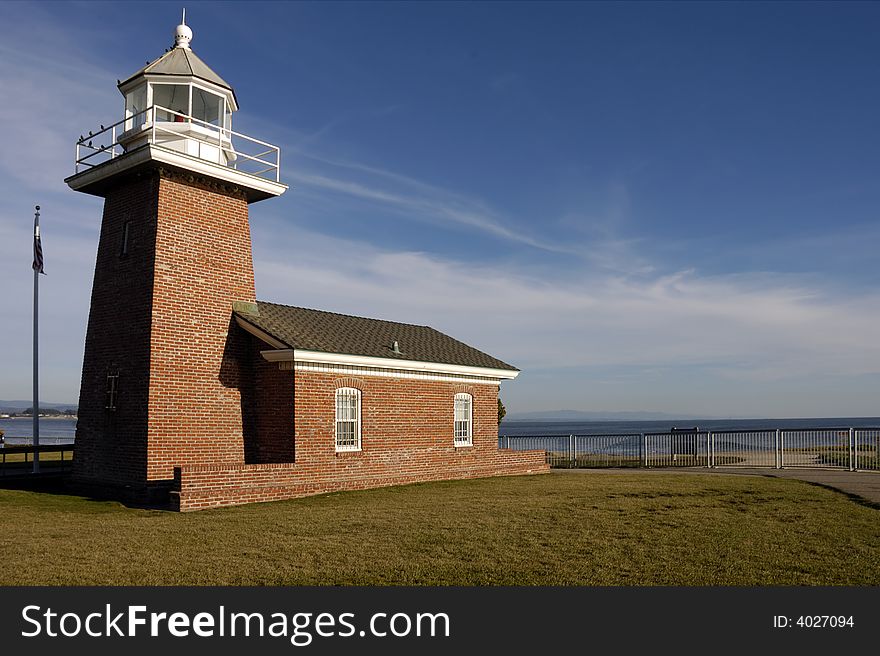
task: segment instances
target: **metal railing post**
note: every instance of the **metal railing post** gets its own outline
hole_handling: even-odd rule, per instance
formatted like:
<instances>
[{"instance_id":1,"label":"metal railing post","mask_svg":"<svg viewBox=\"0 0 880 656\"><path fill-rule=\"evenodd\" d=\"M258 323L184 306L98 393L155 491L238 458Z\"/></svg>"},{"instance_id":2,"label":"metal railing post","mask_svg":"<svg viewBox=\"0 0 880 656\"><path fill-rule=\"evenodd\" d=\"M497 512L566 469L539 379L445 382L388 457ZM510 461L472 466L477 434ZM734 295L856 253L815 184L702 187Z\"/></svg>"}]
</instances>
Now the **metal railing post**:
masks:
<instances>
[{"instance_id":1,"label":"metal railing post","mask_svg":"<svg viewBox=\"0 0 880 656\"><path fill-rule=\"evenodd\" d=\"M712 468L711 457L711 448L712 432L711 430L707 432L706 440L707 454L707 468Z\"/></svg>"},{"instance_id":2,"label":"metal railing post","mask_svg":"<svg viewBox=\"0 0 880 656\"><path fill-rule=\"evenodd\" d=\"M575 463L575 453L574 440L574 436L570 434L569 437L569 467L574 469Z\"/></svg>"},{"instance_id":3,"label":"metal railing post","mask_svg":"<svg viewBox=\"0 0 880 656\"><path fill-rule=\"evenodd\" d=\"M643 433L641 435L642 459L643 467L646 468L648 467L648 449L647 434Z\"/></svg>"},{"instance_id":4,"label":"metal railing post","mask_svg":"<svg viewBox=\"0 0 880 656\"><path fill-rule=\"evenodd\" d=\"M784 450L785 446L784 441L784 435L783 430L777 429L778 450L779 464L777 468L780 469L784 468Z\"/></svg>"},{"instance_id":5,"label":"metal railing post","mask_svg":"<svg viewBox=\"0 0 880 656\"><path fill-rule=\"evenodd\" d=\"M506 444L507 444L506 448L509 449L510 449L510 435L506 436Z\"/></svg>"},{"instance_id":6,"label":"metal railing post","mask_svg":"<svg viewBox=\"0 0 880 656\"><path fill-rule=\"evenodd\" d=\"M775 429L775 442L774 446L775 466L776 470L781 468L781 446L780 429Z\"/></svg>"},{"instance_id":7,"label":"metal railing post","mask_svg":"<svg viewBox=\"0 0 880 656\"><path fill-rule=\"evenodd\" d=\"M855 471L856 467L856 455L857 449L854 438L855 434L854 430L851 426L849 429L849 471Z\"/></svg>"}]
</instances>

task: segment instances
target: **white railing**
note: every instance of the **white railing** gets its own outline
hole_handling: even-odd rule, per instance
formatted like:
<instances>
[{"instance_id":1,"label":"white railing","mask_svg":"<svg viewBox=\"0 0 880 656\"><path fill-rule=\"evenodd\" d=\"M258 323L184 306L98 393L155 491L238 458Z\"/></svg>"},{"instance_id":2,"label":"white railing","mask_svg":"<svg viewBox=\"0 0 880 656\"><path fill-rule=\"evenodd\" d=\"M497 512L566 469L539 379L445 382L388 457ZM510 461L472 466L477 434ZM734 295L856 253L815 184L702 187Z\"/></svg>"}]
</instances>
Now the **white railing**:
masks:
<instances>
[{"instance_id":1,"label":"white railing","mask_svg":"<svg viewBox=\"0 0 880 656\"><path fill-rule=\"evenodd\" d=\"M503 436L499 438L499 447L515 450L545 450L548 464L554 467L724 467L769 468L815 468L857 471L880 471L880 428L806 428L802 429L769 429L745 431L680 431L664 433L640 433L624 434Z\"/></svg>"},{"instance_id":2,"label":"white railing","mask_svg":"<svg viewBox=\"0 0 880 656\"><path fill-rule=\"evenodd\" d=\"M81 137L76 141L75 173L98 166L148 144L209 161L251 176L280 182L280 151L279 147L170 109L159 106L152 106L107 127L101 125L100 130Z\"/></svg>"}]
</instances>

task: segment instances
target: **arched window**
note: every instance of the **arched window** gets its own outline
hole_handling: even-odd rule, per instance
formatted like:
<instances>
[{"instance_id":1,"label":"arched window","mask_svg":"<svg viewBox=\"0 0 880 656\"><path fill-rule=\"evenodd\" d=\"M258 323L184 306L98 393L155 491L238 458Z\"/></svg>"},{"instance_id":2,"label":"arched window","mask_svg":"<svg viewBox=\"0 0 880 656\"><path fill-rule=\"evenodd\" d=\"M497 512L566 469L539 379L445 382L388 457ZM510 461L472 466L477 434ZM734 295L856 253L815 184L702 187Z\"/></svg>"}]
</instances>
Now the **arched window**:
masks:
<instances>
[{"instance_id":1,"label":"arched window","mask_svg":"<svg viewBox=\"0 0 880 656\"><path fill-rule=\"evenodd\" d=\"M454 400L454 446L472 446L472 395L464 393L456 393Z\"/></svg>"},{"instance_id":2,"label":"arched window","mask_svg":"<svg viewBox=\"0 0 880 656\"><path fill-rule=\"evenodd\" d=\"M361 393L359 389L344 387L336 390L335 404L336 410L335 439L336 451L361 451Z\"/></svg>"}]
</instances>

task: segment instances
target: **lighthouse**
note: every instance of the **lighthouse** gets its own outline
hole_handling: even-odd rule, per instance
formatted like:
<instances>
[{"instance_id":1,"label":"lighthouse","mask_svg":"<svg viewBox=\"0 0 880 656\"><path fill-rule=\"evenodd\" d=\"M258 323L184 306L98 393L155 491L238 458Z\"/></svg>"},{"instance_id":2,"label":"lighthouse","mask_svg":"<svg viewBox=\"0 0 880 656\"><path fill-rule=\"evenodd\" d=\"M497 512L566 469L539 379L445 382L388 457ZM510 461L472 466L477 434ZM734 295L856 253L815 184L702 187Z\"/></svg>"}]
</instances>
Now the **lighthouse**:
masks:
<instances>
[{"instance_id":1,"label":"lighthouse","mask_svg":"<svg viewBox=\"0 0 880 656\"><path fill-rule=\"evenodd\" d=\"M498 390L502 381L516 379L519 369L433 328L256 300L248 212L248 205L283 194L278 147L233 130L238 101L232 86L193 52L193 32L183 21L175 30L173 48L118 84L123 100L120 120L82 133L76 141L75 174L65 180L72 189L105 198L85 344L73 476L74 483L107 496L185 511L414 482L547 472L544 451L509 452L498 445Z\"/></svg>"},{"instance_id":2,"label":"lighthouse","mask_svg":"<svg viewBox=\"0 0 880 656\"><path fill-rule=\"evenodd\" d=\"M112 491L113 496L148 502L162 499L172 487L175 467L190 465L230 465L243 462L242 416L248 414L241 395L248 378L248 349L240 330L235 330L234 312L256 312L248 205L280 195L287 189L280 179L280 148L234 130L233 120L239 104L233 87L197 56L192 46L193 32L184 20L175 30L172 48L117 85L123 97L121 118L94 127L76 138L75 174L64 181L75 191L101 196L104 202L85 345L77 430L74 481Z\"/></svg>"}]
</instances>

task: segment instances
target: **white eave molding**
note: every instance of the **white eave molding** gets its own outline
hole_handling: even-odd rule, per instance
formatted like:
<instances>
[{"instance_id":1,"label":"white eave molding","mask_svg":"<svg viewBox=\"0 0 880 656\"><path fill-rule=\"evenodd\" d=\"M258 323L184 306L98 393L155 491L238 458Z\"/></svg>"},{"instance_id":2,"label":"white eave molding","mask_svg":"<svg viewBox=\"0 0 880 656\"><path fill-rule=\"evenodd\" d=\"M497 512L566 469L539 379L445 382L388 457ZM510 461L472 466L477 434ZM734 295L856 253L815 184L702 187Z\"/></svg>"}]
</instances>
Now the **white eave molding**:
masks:
<instances>
[{"instance_id":1,"label":"white eave molding","mask_svg":"<svg viewBox=\"0 0 880 656\"><path fill-rule=\"evenodd\" d=\"M161 162L192 172L212 177L258 193L263 198L281 195L288 187L284 184L249 174L196 157L174 151L155 144L148 144L70 177L64 181L76 191L102 180L151 161Z\"/></svg>"},{"instance_id":2,"label":"white eave molding","mask_svg":"<svg viewBox=\"0 0 880 656\"><path fill-rule=\"evenodd\" d=\"M398 359L320 352L287 348L281 349L261 351L263 358L270 362L288 362L321 364L382 369L393 369L426 373L462 376L472 376L512 380L518 376L519 371L512 370Z\"/></svg>"}]
</instances>

